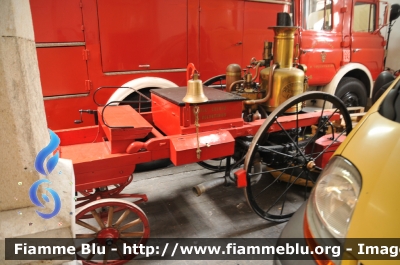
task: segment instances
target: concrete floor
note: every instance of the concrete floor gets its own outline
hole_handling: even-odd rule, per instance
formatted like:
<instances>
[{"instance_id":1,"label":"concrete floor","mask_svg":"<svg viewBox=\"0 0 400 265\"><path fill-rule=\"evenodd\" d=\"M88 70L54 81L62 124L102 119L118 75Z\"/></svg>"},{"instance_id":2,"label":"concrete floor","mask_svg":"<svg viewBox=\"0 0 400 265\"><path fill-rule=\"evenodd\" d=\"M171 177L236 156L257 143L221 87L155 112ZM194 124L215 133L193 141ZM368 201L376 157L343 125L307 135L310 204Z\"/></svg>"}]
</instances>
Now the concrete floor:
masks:
<instances>
[{"instance_id":1,"label":"concrete floor","mask_svg":"<svg viewBox=\"0 0 400 265\"><path fill-rule=\"evenodd\" d=\"M150 238L278 238L285 223L275 223L264 220L254 213L247 204L243 189L239 189L233 186L220 186L200 196L193 193L192 187L207 180L223 176L223 172L217 173L203 168L197 164L192 164L176 167L172 166L160 169L134 173L134 178L131 184L125 188L123 193L145 193L148 197L148 202L138 205L148 217L150 226ZM272 264L271 260L261 261L238 261L234 260L218 261L202 260L199 256L199 260L191 260L187 261L179 260L148 260L144 259L131 261L126 264L246 264ZM78 226L76 233L85 233L80 231Z\"/></svg>"},{"instance_id":2,"label":"concrete floor","mask_svg":"<svg viewBox=\"0 0 400 265\"><path fill-rule=\"evenodd\" d=\"M192 187L209 179L223 176L223 172L217 173L207 170L196 164L192 164L176 167L170 167L157 170L135 173L133 181L124 191L128 193L145 193L148 197L148 202L139 205L149 218L152 238L269 238L278 237L285 223L279 224L267 221L259 217L251 210L246 201L243 190L232 186L228 187L220 186L200 196L193 193ZM272 261L199 261L171 261L172 264L272 264ZM166 263L160 260L158 261L142 261L139 263L154 264ZM132 264L139 261L132 261L127 264Z\"/></svg>"}]
</instances>

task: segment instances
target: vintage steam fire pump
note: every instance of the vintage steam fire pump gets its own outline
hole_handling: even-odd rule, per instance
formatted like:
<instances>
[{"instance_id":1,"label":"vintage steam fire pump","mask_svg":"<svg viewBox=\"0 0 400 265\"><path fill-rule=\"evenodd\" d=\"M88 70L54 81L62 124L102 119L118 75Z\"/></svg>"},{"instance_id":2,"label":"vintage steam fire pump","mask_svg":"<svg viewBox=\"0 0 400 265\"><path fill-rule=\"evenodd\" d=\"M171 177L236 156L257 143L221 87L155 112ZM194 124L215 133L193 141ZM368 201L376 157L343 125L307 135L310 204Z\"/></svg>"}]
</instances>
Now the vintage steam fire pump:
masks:
<instances>
[{"instance_id":1,"label":"vintage steam fire pump","mask_svg":"<svg viewBox=\"0 0 400 265\"><path fill-rule=\"evenodd\" d=\"M272 59L254 60L257 70L255 77L247 70L242 78L240 68L236 65L227 66L226 90L204 86L194 65L189 64L187 71L187 87L175 87L151 90L151 98L139 92L139 100L130 102L135 108L112 101L97 107L98 125L57 131L61 141L61 157L71 159L74 165L76 180L76 191L82 195L78 200L76 218L76 223L80 229L76 237L120 250L115 252L107 251L105 255L85 254L79 253L78 257L88 264L123 264L135 255L123 255L120 245L128 241L132 243L145 243L150 235L150 225L146 216L137 204L147 200L146 194L122 194L123 189L132 181L134 168L138 164L168 158L176 165L198 162L209 169L226 172L222 177L196 186L193 190L199 195L211 187L227 183L243 188L250 206L258 215L267 220L281 222L288 220L307 197L320 172L335 149L352 129L350 117L342 101L333 95L320 92L303 92L307 84L304 71L305 67L293 63L293 42L295 29L287 21L287 14L279 14L278 26L274 27L275 37ZM94 101L98 103L96 96L110 87L100 87L94 95ZM152 112L143 112L142 104L151 104ZM224 166L218 164L225 160Z\"/></svg>"}]
</instances>

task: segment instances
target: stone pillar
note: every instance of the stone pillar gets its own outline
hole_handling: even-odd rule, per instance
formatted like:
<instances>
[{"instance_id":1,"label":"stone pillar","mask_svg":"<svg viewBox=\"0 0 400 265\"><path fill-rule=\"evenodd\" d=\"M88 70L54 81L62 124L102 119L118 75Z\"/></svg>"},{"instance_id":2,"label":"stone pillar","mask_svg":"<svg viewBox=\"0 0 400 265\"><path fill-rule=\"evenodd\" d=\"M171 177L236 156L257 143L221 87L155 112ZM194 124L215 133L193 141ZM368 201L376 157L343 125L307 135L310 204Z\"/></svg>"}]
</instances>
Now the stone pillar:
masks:
<instances>
[{"instance_id":1,"label":"stone pillar","mask_svg":"<svg viewBox=\"0 0 400 265\"><path fill-rule=\"evenodd\" d=\"M49 143L49 139L42 95L35 47L34 36L29 4L29 0L0 0L0 81L0 121L1 125L0 136L0 170L1 174L0 185L3 189L0 193L0 211L32 206L29 197L24 195L28 194L29 187L39 178L33 163L38 152Z\"/></svg>"},{"instance_id":2,"label":"stone pillar","mask_svg":"<svg viewBox=\"0 0 400 265\"><path fill-rule=\"evenodd\" d=\"M36 157L40 150L48 145L50 139L47 127L34 39L34 35L29 0L0 0L0 125L0 242L4 243L4 238L15 237L72 237L71 225L74 214L74 207L73 192L74 184L72 164L69 160L60 159L54 171L48 176L41 175L35 170L34 163ZM51 188L57 192L61 199L62 207L58 215L50 219L44 219L37 215L36 210L43 212L51 212L53 205L44 203L46 208L42 209L33 205L29 197L29 190L32 184L41 178L47 178L52 182L45 186ZM17 262L4 262L4 253L0 252L0 263L15 264ZM47 193L43 188L37 192L39 198L42 193Z\"/></svg>"}]
</instances>

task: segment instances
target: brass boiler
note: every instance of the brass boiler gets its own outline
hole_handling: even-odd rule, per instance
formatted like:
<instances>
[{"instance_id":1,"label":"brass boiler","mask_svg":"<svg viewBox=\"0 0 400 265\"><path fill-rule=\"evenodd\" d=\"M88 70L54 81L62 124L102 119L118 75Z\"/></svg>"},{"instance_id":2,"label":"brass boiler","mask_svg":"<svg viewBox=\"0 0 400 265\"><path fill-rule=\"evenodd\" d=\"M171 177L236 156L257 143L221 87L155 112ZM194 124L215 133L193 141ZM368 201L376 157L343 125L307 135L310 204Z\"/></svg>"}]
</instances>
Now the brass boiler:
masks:
<instances>
[{"instance_id":1,"label":"brass boiler","mask_svg":"<svg viewBox=\"0 0 400 265\"><path fill-rule=\"evenodd\" d=\"M242 71L241 67L237 64L231 64L227 66L226 71L226 88L228 92L232 92L228 89L231 87L232 83L236 82L242 79L241 73Z\"/></svg>"},{"instance_id":2,"label":"brass boiler","mask_svg":"<svg viewBox=\"0 0 400 265\"><path fill-rule=\"evenodd\" d=\"M274 64L271 66L260 71L260 80L261 90L269 91L270 96L268 100L263 103L269 113L271 112L286 100L304 92L304 81L305 75L303 70L293 67L294 35L294 34L298 27L288 26L277 26L269 28L273 29L275 34L273 52ZM296 105L286 111L289 112L296 112ZM269 87L269 80L272 73L272 88ZM300 102L297 110L301 110L301 104Z\"/></svg>"},{"instance_id":3,"label":"brass boiler","mask_svg":"<svg viewBox=\"0 0 400 265\"><path fill-rule=\"evenodd\" d=\"M243 111L255 111L258 109L258 105L257 101L266 96L265 95L265 91L260 91L251 86L257 77L257 74L254 78L250 72L245 74L242 78L241 74L242 70L238 64L230 64L226 69L226 91L237 95L245 98L251 102L243 104Z\"/></svg>"}]
</instances>

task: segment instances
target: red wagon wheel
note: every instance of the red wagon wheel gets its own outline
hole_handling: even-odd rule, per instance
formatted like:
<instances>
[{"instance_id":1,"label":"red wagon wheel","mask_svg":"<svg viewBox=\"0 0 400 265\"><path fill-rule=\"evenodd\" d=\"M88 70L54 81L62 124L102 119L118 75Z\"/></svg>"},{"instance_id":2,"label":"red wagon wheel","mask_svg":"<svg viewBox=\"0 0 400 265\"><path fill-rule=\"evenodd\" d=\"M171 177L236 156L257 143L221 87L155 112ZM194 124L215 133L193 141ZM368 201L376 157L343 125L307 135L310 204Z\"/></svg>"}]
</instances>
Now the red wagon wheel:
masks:
<instances>
[{"instance_id":1,"label":"red wagon wheel","mask_svg":"<svg viewBox=\"0 0 400 265\"><path fill-rule=\"evenodd\" d=\"M148 219L146 215L138 206L133 203L119 199L101 199L90 203L79 209L76 215L77 232L76 238L85 241L84 243L88 243L96 249L97 253L91 251L83 250L79 246L76 250L78 260L83 260L83 264L100 264L119 265L127 262L137 256L133 253L124 253L123 248L124 244L131 246L134 244L146 244L150 234L150 229Z\"/></svg>"}]
</instances>

